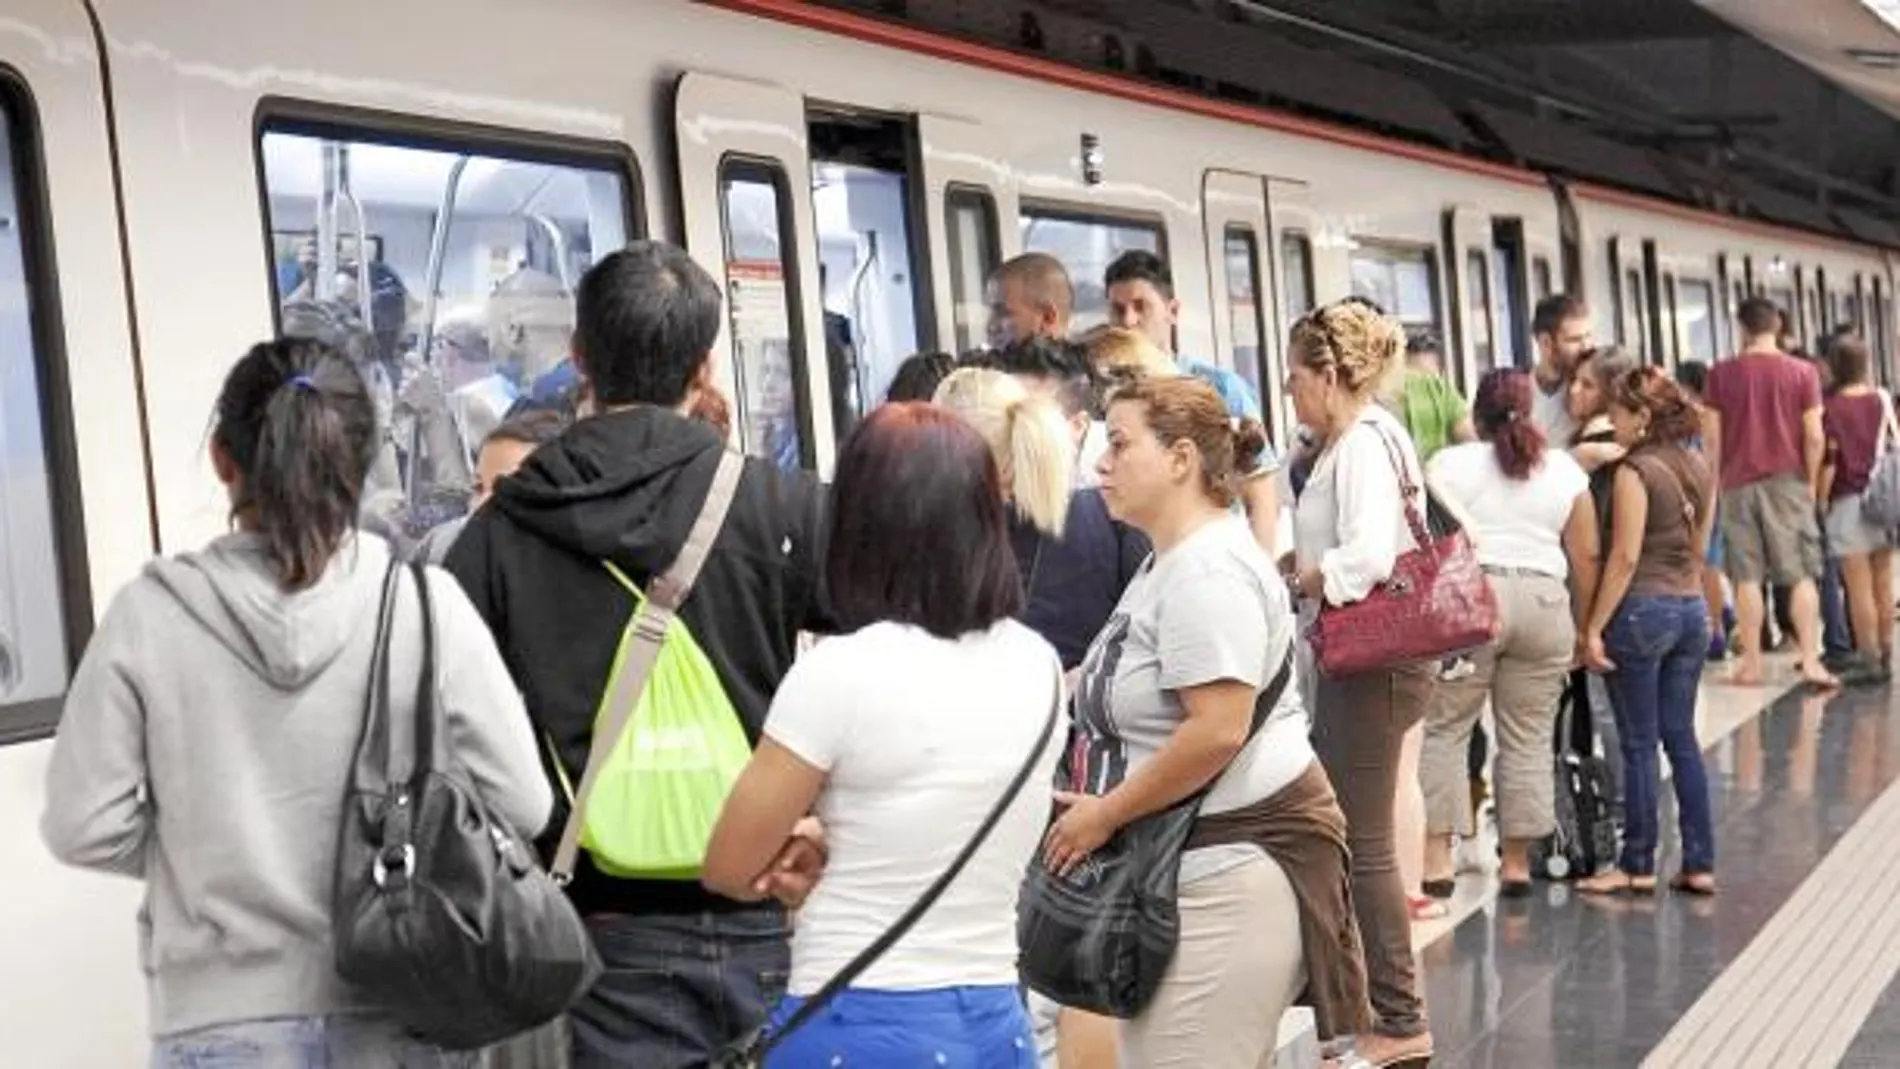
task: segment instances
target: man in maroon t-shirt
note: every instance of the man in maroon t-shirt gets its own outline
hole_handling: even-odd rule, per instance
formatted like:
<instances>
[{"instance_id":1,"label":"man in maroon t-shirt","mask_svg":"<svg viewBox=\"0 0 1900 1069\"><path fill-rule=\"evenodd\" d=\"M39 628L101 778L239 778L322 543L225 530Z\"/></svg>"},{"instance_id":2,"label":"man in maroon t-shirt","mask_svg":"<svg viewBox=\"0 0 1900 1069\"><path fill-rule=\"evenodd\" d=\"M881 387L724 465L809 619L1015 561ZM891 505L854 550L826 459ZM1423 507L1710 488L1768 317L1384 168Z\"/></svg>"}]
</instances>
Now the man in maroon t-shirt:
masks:
<instances>
[{"instance_id":1,"label":"man in maroon t-shirt","mask_svg":"<svg viewBox=\"0 0 1900 1069\"><path fill-rule=\"evenodd\" d=\"M1762 582L1789 587L1802 676L1810 683L1831 687L1839 684L1821 663L1819 602L1816 581L1823 569L1815 496L1824 449L1821 385L1814 366L1782 352L1777 339L1781 316L1774 303L1756 296L1743 302L1738 315L1743 337L1742 352L1709 370L1705 400L1712 413L1708 454L1718 468L1724 501L1721 515L1728 576L1735 588L1740 659L1731 681L1741 685L1762 684L1761 637L1764 609Z\"/></svg>"}]
</instances>

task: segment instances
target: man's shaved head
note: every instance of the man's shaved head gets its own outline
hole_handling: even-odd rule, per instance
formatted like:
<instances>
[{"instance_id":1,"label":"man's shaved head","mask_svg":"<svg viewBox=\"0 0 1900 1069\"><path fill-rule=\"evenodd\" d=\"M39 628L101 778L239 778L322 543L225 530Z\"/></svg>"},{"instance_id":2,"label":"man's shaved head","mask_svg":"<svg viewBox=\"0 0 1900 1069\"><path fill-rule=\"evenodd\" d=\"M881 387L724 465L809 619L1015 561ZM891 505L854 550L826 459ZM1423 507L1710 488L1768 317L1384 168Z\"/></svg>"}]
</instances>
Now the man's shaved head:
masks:
<instances>
[{"instance_id":1,"label":"man's shaved head","mask_svg":"<svg viewBox=\"0 0 1900 1069\"><path fill-rule=\"evenodd\" d=\"M1075 294L1067 272L1059 260L1047 254L1032 252L1015 257L999 266L989 280L987 289L990 308L989 336L991 345L999 347L1035 336L1066 341Z\"/></svg>"}]
</instances>

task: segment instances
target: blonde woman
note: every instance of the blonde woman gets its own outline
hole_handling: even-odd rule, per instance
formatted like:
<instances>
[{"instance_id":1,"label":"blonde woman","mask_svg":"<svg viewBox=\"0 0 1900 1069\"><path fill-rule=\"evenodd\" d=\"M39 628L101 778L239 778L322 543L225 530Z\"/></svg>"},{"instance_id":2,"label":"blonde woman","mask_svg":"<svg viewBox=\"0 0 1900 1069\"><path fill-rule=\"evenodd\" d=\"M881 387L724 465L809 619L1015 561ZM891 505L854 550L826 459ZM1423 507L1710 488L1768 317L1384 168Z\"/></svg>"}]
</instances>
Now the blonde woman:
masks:
<instances>
[{"instance_id":1,"label":"blonde woman","mask_svg":"<svg viewBox=\"0 0 1900 1069\"><path fill-rule=\"evenodd\" d=\"M1162 377L1175 376L1181 373L1172 357L1154 344L1145 334L1131 329L1113 326L1100 328L1085 339L1091 362L1099 374L1107 378L1128 378L1142 375Z\"/></svg>"}]
</instances>

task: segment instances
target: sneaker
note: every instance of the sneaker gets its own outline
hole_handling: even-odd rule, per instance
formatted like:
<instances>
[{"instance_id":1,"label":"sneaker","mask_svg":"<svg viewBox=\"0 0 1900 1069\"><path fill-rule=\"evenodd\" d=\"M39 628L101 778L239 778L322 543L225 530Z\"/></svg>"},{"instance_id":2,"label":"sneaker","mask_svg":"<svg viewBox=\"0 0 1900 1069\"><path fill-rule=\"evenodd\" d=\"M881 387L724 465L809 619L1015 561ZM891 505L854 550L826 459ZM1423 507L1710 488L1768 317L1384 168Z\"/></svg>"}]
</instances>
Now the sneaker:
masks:
<instances>
[{"instance_id":1,"label":"sneaker","mask_svg":"<svg viewBox=\"0 0 1900 1069\"><path fill-rule=\"evenodd\" d=\"M1468 657L1456 657L1442 663L1439 676L1439 680L1443 682L1450 682L1465 678L1475 674L1475 663Z\"/></svg>"},{"instance_id":2,"label":"sneaker","mask_svg":"<svg viewBox=\"0 0 1900 1069\"><path fill-rule=\"evenodd\" d=\"M1884 685L1891 681L1891 672L1875 658L1856 654L1850 656L1842 667L1838 668L1829 667L1834 672L1843 686L1854 687L1868 687Z\"/></svg>"},{"instance_id":3,"label":"sneaker","mask_svg":"<svg viewBox=\"0 0 1900 1069\"><path fill-rule=\"evenodd\" d=\"M1821 659L1822 665L1830 672L1838 674L1842 672L1851 671L1863 662L1861 655L1856 651L1849 650L1824 653Z\"/></svg>"}]
</instances>

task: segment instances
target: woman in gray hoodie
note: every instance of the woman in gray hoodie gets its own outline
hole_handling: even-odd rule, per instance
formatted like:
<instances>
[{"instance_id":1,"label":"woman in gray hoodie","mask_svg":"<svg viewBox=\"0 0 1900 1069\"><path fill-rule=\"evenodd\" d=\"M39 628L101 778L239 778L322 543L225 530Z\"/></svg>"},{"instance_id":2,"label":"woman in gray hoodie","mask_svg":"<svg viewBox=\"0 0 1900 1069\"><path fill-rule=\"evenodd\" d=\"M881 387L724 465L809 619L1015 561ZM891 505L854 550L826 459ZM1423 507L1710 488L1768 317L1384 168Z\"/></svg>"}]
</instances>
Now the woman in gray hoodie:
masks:
<instances>
[{"instance_id":1,"label":"woman in gray hoodie","mask_svg":"<svg viewBox=\"0 0 1900 1069\"><path fill-rule=\"evenodd\" d=\"M331 907L338 828L364 714L381 591L391 552L384 541L355 530L363 484L378 443L375 406L358 372L342 354L313 340L283 340L257 345L231 370L219 398L210 455L230 494L235 531L197 552L155 561L111 602L72 682L52 760L41 833L54 853L66 863L142 878L147 888L139 922L157 1069L210 1064L261 1069L425 1069L472 1064L472 1057L418 1045L335 975ZM436 686L455 757L496 814L532 840L553 806L523 705L492 639L455 581L432 568L428 576L439 638ZM423 627L416 592L403 587L392 627L413 632ZM398 643L390 673L398 680L421 672L416 643Z\"/></svg>"}]
</instances>

